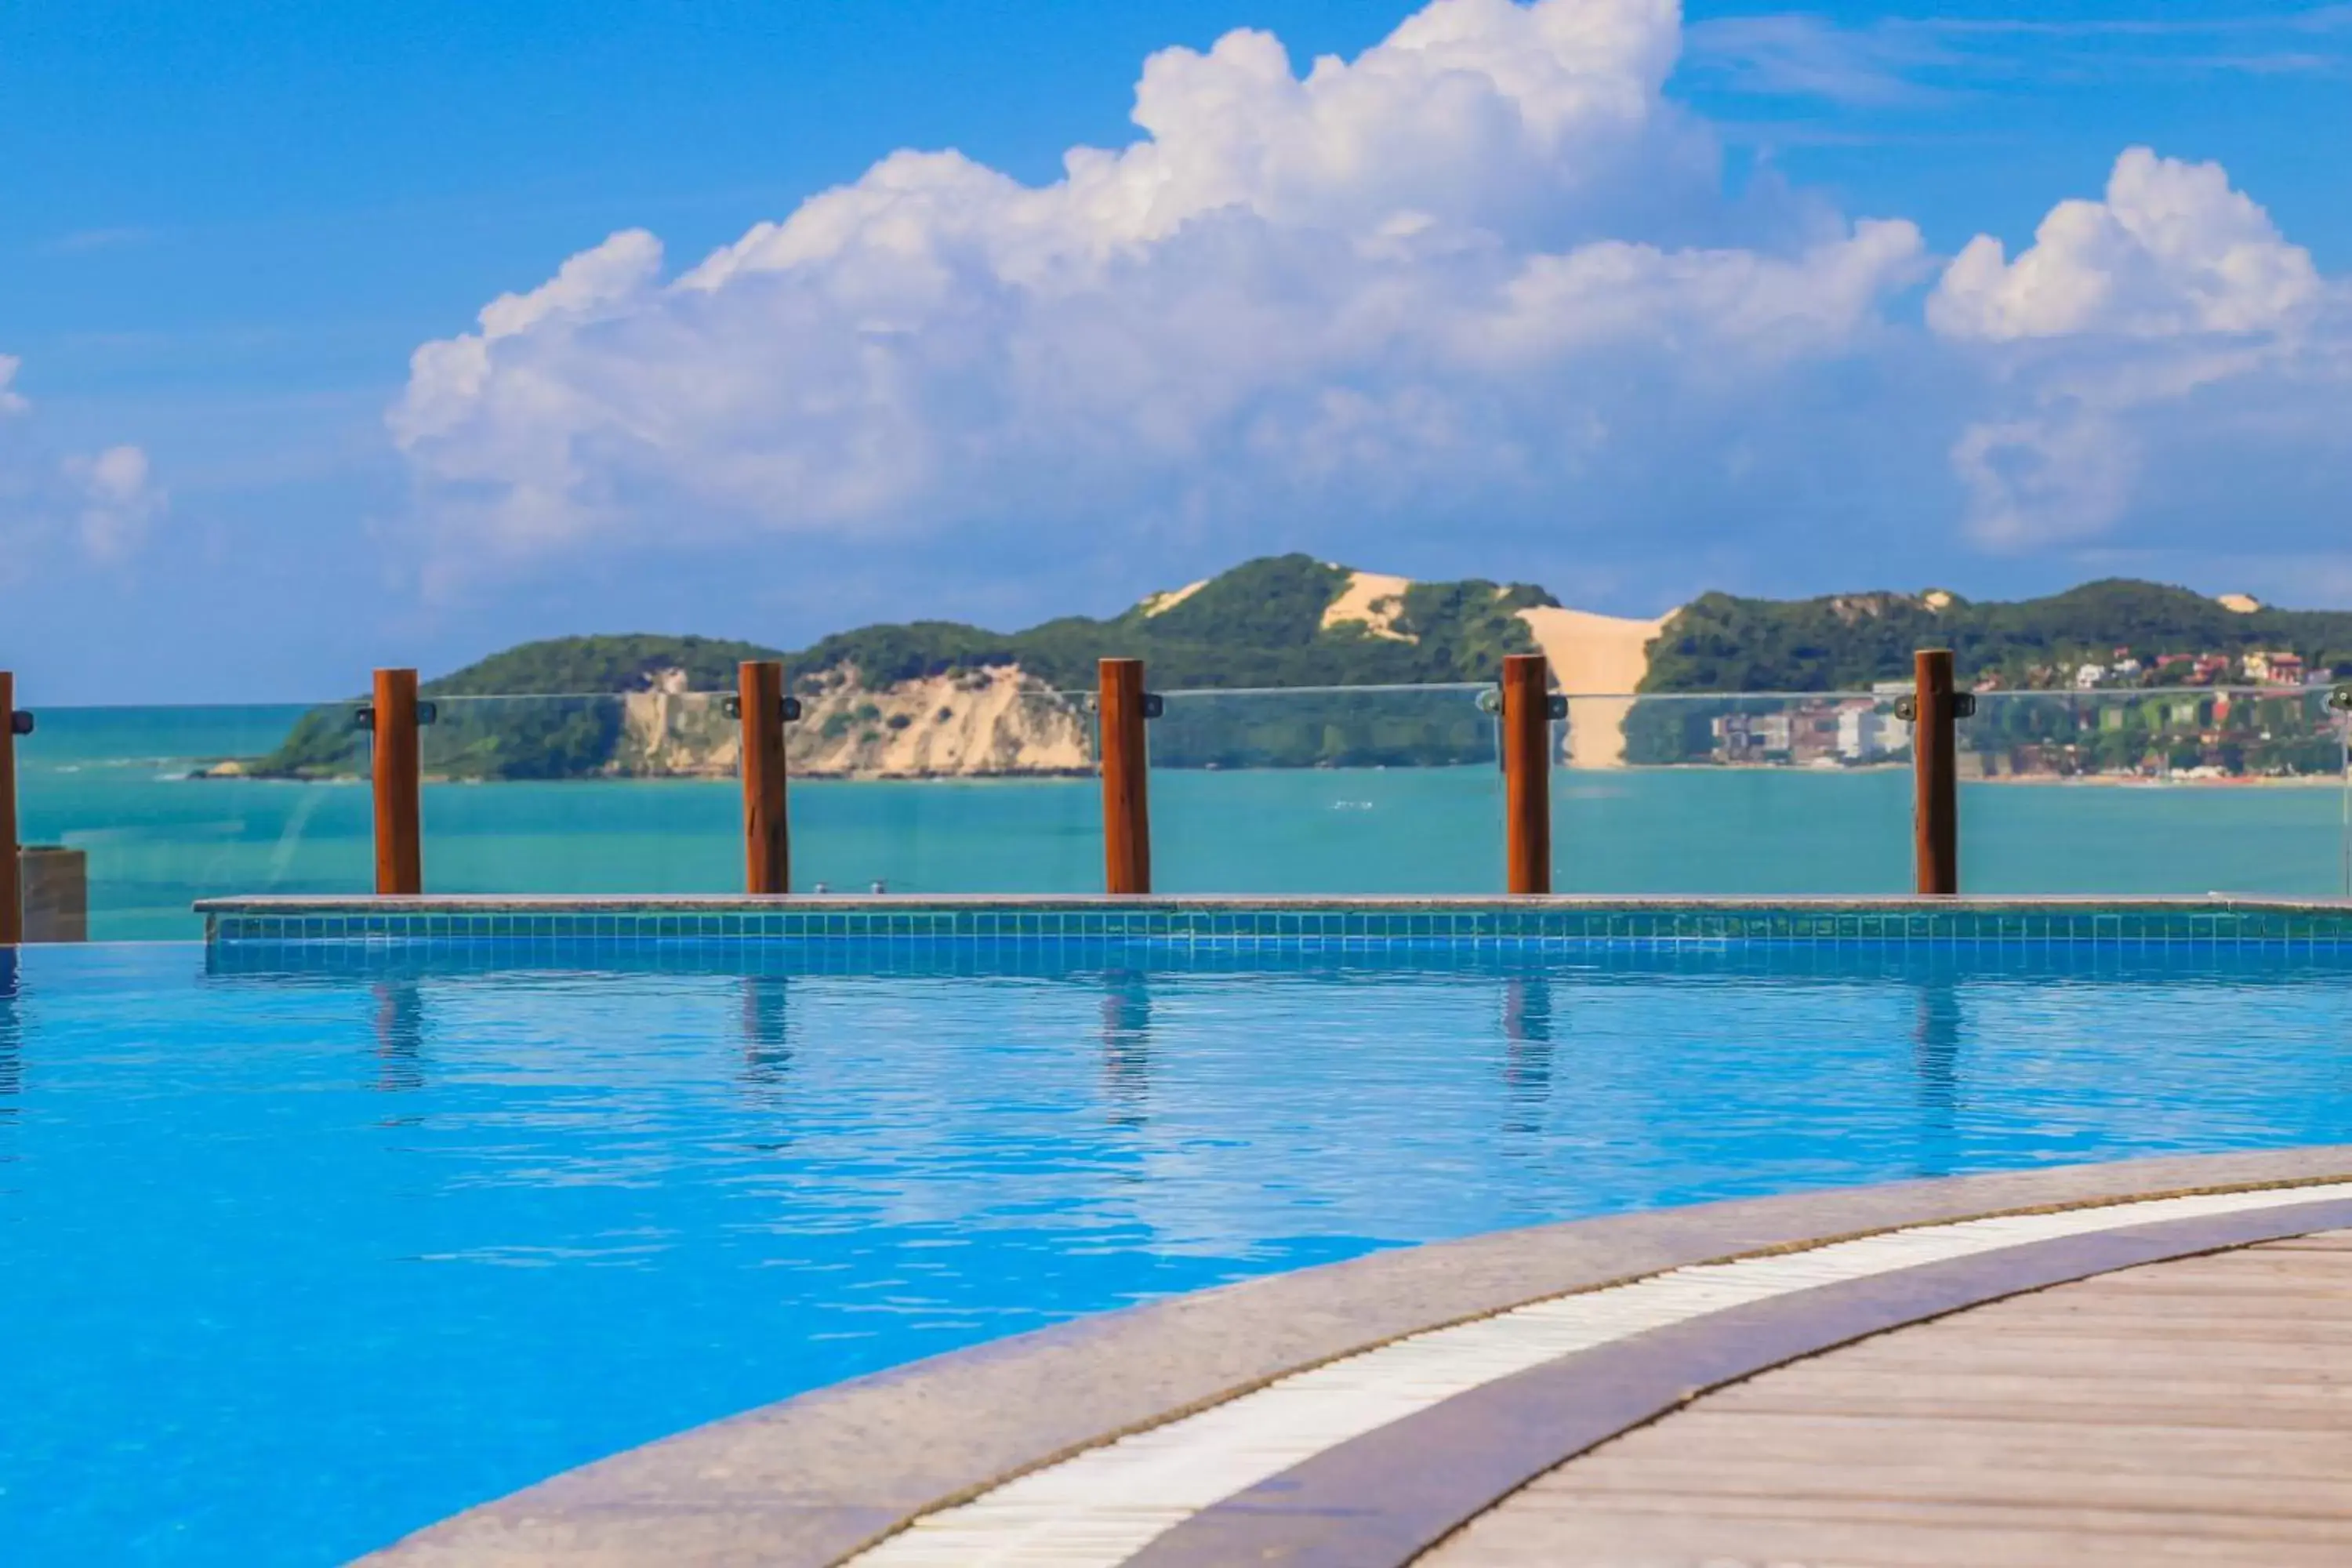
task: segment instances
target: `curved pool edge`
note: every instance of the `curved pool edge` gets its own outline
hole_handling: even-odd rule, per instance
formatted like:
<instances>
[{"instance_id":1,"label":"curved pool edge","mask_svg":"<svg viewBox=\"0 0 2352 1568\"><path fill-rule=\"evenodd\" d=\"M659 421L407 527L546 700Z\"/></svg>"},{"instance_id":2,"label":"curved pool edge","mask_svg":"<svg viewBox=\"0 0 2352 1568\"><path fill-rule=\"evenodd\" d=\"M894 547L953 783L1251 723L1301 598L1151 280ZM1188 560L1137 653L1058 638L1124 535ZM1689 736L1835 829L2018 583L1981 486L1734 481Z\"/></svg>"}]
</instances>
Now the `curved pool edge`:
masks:
<instances>
[{"instance_id":1,"label":"curved pool edge","mask_svg":"<svg viewBox=\"0 0 2352 1568\"><path fill-rule=\"evenodd\" d=\"M1759 1257L1911 1227L2200 1194L2285 1189L2352 1180L2352 1144L2138 1160L1851 1188L1642 1212L1480 1235L1279 1274L1078 1320L819 1389L625 1451L450 1517L362 1560L374 1564L758 1563L812 1568L840 1563L915 1521L1076 1454L1250 1394L1279 1378L1414 1334L1685 1267Z\"/></svg>"}]
</instances>

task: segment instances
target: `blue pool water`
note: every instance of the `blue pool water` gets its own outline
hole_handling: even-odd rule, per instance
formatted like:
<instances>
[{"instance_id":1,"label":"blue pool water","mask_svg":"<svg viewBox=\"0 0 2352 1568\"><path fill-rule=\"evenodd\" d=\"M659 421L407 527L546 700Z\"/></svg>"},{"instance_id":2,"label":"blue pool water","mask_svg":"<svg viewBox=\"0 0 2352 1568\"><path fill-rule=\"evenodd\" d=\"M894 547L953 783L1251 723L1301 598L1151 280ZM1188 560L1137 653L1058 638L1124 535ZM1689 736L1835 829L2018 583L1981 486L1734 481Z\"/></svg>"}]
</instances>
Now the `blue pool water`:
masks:
<instances>
[{"instance_id":1,"label":"blue pool water","mask_svg":"<svg viewBox=\"0 0 2352 1568\"><path fill-rule=\"evenodd\" d=\"M504 964L395 950L31 949L0 981L0 1552L21 1563L322 1564L600 1454L811 1386L1095 1310L1401 1244L1601 1212L1833 1184L2149 1153L2339 1141L2352 1136L2352 962L2027 947L1971 960L1865 948L1676 954L1153 957L1109 952L979 969L950 953L676 946L618 967L537 952Z\"/></svg>"}]
</instances>

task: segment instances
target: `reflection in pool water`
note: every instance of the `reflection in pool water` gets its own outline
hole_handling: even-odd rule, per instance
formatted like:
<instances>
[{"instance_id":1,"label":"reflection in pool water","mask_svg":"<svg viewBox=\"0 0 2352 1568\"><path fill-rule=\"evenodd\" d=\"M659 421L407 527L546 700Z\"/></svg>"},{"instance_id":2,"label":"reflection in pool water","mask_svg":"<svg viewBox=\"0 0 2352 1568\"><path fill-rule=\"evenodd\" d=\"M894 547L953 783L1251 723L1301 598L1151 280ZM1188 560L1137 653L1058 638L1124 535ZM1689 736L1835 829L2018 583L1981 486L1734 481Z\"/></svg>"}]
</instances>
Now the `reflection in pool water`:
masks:
<instances>
[{"instance_id":1,"label":"reflection in pool water","mask_svg":"<svg viewBox=\"0 0 2352 1568\"><path fill-rule=\"evenodd\" d=\"M1525 956L1467 952L1202 959L1080 947L1052 963L922 951L660 945L631 958L541 949L505 964L413 949L38 948L0 968L0 1339L9 1358L0 1415L0 1535L14 1560L265 1563L332 1561L563 1467L793 1391L1091 1310L1388 1246L1612 1210L1821 1185L2147 1153L2339 1141L2352 1114L2352 962L2024 947L1969 961L1869 949Z\"/></svg>"}]
</instances>

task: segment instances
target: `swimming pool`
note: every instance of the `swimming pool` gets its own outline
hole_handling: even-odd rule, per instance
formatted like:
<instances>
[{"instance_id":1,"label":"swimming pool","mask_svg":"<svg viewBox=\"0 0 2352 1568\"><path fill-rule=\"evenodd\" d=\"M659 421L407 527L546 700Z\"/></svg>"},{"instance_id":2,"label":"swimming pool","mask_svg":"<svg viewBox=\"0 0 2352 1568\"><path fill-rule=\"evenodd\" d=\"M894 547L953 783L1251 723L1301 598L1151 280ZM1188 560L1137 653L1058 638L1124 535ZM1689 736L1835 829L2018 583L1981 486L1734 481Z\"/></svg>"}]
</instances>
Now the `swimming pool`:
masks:
<instances>
[{"instance_id":1,"label":"swimming pool","mask_svg":"<svg viewBox=\"0 0 2352 1568\"><path fill-rule=\"evenodd\" d=\"M2333 1142L2352 1128L2352 957L2335 943L1747 943L1529 948L1426 942L1381 949L658 940L635 942L374 941L27 950L0 982L0 1336L10 1360L0 1418L0 1535L16 1561L303 1563L331 1562L570 1465L797 1390L1076 1314L1386 1247L1527 1223L1726 1196L2147 1153Z\"/></svg>"}]
</instances>

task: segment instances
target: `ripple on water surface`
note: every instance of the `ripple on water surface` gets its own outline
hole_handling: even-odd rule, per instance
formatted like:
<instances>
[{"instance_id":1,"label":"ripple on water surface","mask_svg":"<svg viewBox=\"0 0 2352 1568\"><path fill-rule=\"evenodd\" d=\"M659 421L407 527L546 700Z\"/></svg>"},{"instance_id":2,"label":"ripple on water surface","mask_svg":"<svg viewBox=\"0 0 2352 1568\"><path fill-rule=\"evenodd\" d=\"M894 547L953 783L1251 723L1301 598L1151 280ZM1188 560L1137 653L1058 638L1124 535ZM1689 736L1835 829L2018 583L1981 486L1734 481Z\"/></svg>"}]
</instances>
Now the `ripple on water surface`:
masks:
<instances>
[{"instance_id":1,"label":"ripple on water surface","mask_svg":"<svg viewBox=\"0 0 2352 1568\"><path fill-rule=\"evenodd\" d=\"M855 974L672 952L636 970L506 968L421 957L343 974L210 968L195 947L34 949L0 979L1 1535L12 1562L329 1563L569 1465L807 1387L1094 1310L1403 1243L1615 1210L1831 1184L2139 1154L2340 1141L2352 1116L2352 964L2022 951L1967 963L1878 953L1233 962Z\"/></svg>"}]
</instances>

